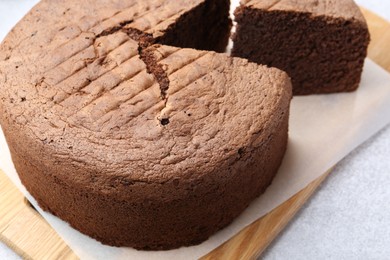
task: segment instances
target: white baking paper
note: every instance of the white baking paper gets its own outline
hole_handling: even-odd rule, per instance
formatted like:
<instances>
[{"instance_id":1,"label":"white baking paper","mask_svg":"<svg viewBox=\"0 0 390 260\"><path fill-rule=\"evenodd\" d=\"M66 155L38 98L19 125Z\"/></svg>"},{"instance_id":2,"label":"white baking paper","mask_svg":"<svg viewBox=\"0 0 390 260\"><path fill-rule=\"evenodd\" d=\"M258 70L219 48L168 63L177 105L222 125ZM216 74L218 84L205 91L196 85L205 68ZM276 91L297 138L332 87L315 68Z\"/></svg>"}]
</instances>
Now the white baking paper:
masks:
<instances>
[{"instance_id":1,"label":"white baking paper","mask_svg":"<svg viewBox=\"0 0 390 260\"><path fill-rule=\"evenodd\" d=\"M246 211L242 214L230 225L213 236L202 244L196 246L167 251L144 252L128 248L118 248L105 246L73 229L66 223L48 213L42 211L34 200L26 191L20 182L11 160L2 131L0 131L0 167L27 197L49 223L68 244L78 256L85 259L193 259L201 257L214 249L233 236L245 227L269 212L287 200L323 174L359 145L377 132L390 122L390 74L371 61L366 59L361 86L357 92L352 93L295 97L292 102L291 110L289 143L286 155L282 165L273 183L262 196L254 201Z\"/></svg>"}]
</instances>

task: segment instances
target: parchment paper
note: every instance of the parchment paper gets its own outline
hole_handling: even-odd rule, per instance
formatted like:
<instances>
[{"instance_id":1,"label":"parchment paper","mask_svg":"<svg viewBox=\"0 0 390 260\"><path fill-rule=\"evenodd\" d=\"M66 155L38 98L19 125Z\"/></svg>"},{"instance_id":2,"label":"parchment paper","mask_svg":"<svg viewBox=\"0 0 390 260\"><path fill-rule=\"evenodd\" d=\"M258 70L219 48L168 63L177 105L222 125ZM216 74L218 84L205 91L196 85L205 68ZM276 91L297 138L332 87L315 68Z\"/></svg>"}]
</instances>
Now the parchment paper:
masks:
<instances>
[{"instance_id":1,"label":"parchment paper","mask_svg":"<svg viewBox=\"0 0 390 260\"><path fill-rule=\"evenodd\" d=\"M288 149L282 165L275 179L264 195L253 202L247 210L230 225L200 245L196 246L167 251L144 252L128 248L118 248L105 246L71 228L68 224L41 210L33 198L29 195L21 184L12 163L2 131L0 131L0 167L27 197L49 223L69 245L81 259L194 259L203 256L233 236L245 227L269 212L301 190L332 167L355 148L377 132L390 122L390 74L371 61L366 60L361 86L358 91L353 93L296 97L292 101L290 124L290 133Z\"/></svg>"}]
</instances>

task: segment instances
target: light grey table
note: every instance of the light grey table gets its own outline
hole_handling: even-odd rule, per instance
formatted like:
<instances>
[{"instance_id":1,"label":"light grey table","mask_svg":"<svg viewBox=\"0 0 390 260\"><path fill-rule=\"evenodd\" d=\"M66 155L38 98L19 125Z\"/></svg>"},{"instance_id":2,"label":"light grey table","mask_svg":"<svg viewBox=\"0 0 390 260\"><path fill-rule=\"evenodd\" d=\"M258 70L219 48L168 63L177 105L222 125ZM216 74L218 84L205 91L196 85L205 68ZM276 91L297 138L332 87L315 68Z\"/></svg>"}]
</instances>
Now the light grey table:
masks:
<instances>
[{"instance_id":1,"label":"light grey table","mask_svg":"<svg viewBox=\"0 0 390 260\"><path fill-rule=\"evenodd\" d=\"M269 248L262 257L267 260L276 259L289 259L293 260L312 259L390 259L390 128L389 126L356 150L340 163L313 197ZM2 14L2 20L0 26L0 39L2 39L11 28L37 0L0 0L0 10ZM390 0L357 0L358 3L375 12L390 21ZM0 242L0 259L20 259L17 255Z\"/></svg>"}]
</instances>

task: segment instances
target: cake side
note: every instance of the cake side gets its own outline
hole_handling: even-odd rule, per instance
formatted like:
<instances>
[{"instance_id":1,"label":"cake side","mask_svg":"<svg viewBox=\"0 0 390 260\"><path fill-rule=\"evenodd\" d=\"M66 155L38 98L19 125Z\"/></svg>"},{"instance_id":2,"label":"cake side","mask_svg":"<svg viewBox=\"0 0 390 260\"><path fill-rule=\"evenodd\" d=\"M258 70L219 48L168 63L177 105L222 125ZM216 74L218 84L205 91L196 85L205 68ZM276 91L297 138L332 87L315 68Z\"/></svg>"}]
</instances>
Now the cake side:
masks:
<instances>
[{"instance_id":1,"label":"cake side","mask_svg":"<svg viewBox=\"0 0 390 260\"><path fill-rule=\"evenodd\" d=\"M294 95L300 95L330 93L354 91L358 88L369 41L369 34L367 26L364 20L362 21L360 15L346 19L342 16L338 17L319 15L308 12L302 12L288 8L284 9L275 7L260 9L253 7L257 5L241 5L236 11L237 31L233 38L234 44L232 55L245 58L257 63L279 68L287 72L292 78ZM348 6L360 13L357 6Z\"/></svg>"}]
</instances>

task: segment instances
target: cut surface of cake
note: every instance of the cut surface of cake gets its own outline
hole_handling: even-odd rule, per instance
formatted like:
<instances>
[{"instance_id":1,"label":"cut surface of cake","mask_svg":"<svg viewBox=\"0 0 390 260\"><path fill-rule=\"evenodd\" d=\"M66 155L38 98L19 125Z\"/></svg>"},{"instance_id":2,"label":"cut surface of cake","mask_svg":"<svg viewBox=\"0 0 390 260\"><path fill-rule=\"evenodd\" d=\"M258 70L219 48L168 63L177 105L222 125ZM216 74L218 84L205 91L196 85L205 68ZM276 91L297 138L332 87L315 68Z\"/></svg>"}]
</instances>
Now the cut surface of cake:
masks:
<instances>
[{"instance_id":1,"label":"cut surface of cake","mask_svg":"<svg viewBox=\"0 0 390 260\"><path fill-rule=\"evenodd\" d=\"M42 1L12 30L0 47L0 122L7 140L16 169L22 182L43 209L61 218L78 230L108 245L133 247L139 249L170 249L200 243L231 222L258 196L265 191L279 168L286 149L288 134L289 107L292 94L290 78L282 71L210 51L195 50L190 48L221 51L225 48L230 22L228 16L229 1L159 1ZM193 30L194 23L200 26Z\"/></svg>"},{"instance_id":2,"label":"cut surface of cake","mask_svg":"<svg viewBox=\"0 0 390 260\"><path fill-rule=\"evenodd\" d=\"M238 24L234 39L233 56L247 58L251 61L261 64L276 67L285 71L291 76L293 84L293 94L299 95L355 91L358 88L369 41L369 34L366 22L358 6L351 0L336 1L330 0L243 0L235 12L235 19Z\"/></svg>"}]
</instances>

